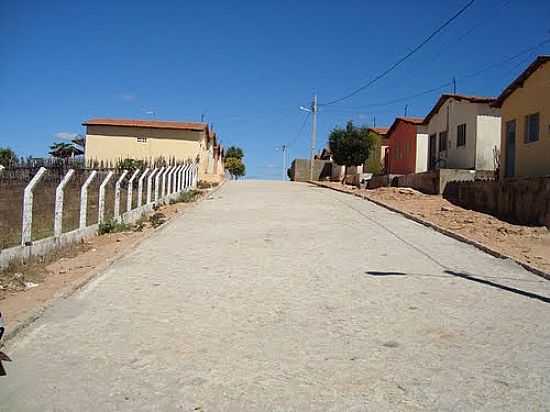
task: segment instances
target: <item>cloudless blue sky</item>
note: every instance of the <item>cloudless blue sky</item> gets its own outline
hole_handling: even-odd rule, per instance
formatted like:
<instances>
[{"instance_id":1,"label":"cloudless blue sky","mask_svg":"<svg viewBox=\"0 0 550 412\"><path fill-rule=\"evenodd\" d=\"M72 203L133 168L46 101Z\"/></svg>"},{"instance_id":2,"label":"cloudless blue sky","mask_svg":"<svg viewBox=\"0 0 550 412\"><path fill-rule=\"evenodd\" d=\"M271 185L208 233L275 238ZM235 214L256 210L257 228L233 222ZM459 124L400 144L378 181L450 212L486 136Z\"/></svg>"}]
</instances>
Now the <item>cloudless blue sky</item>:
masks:
<instances>
[{"instance_id":1,"label":"cloudless blue sky","mask_svg":"<svg viewBox=\"0 0 550 412\"><path fill-rule=\"evenodd\" d=\"M297 107L309 104L313 91L318 93L320 103L342 96L374 77L422 41L431 32L464 5L468 0L390 1L206 1L127 1L34 1L0 0L0 146L11 146L19 155L45 156L48 146L60 135L85 132L80 123L91 117L150 118L146 111L154 111L157 119L198 121L204 112L226 146L234 144L244 147L249 178L280 178L282 158L276 147L291 142L290 157L308 157L310 125L296 136L305 115ZM406 103L409 115L426 115L437 98L438 92L382 107L371 105L407 96L447 83L456 75L459 94L495 95L539 54L550 54L550 43L473 77L463 78L550 38L550 0L476 0L474 5L429 44L383 80L349 100L323 109L319 113L319 148L325 144L330 129L351 119L358 123L371 125L375 115L377 127L388 125L396 115L402 115Z\"/></svg>"}]
</instances>

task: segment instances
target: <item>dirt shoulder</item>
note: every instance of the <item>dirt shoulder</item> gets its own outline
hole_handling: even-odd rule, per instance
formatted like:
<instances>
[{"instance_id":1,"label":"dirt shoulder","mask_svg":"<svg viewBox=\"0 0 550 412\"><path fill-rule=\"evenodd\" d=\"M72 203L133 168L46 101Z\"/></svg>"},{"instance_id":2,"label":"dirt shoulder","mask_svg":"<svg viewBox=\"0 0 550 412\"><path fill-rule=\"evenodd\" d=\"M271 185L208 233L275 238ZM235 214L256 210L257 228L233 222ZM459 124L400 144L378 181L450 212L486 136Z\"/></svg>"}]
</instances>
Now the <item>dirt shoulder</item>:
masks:
<instances>
[{"instance_id":1,"label":"dirt shoulder","mask_svg":"<svg viewBox=\"0 0 550 412\"><path fill-rule=\"evenodd\" d=\"M139 226L126 231L101 235L67 248L55 252L44 258L22 265L13 266L0 273L0 308L5 317L7 335L8 339L41 314L46 307L55 299L69 295L122 256L130 251L162 226L162 222L166 223L175 218L184 214L199 201L210 194L203 190L194 202L178 203L164 206L142 219ZM155 219L148 218L156 213L162 213Z\"/></svg>"},{"instance_id":2,"label":"dirt shoulder","mask_svg":"<svg viewBox=\"0 0 550 412\"><path fill-rule=\"evenodd\" d=\"M502 254L513 258L520 262L524 263L550 274L550 231L544 227L534 227L515 225L500 220L494 216L462 208L451 203L440 196L424 194L413 189L386 187L371 190L359 189L334 182L316 182L316 184L359 195L368 199L373 200L416 217L478 243Z\"/></svg>"}]
</instances>

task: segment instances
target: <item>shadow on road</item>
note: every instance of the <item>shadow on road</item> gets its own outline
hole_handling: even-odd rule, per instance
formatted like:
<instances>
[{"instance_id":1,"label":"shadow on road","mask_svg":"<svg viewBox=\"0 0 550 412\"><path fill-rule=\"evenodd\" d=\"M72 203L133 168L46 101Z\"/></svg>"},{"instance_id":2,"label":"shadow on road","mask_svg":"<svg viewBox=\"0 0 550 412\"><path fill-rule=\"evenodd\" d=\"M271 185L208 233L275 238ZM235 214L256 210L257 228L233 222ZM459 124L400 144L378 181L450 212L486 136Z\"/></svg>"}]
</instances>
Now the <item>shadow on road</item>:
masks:
<instances>
[{"instance_id":1,"label":"shadow on road","mask_svg":"<svg viewBox=\"0 0 550 412\"><path fill-rule=\"evenodd\" d=\"M541 301L545 303L550 303L550 298L534 293L500 284L493 281L466 273L448 270L444 270L447 275L423 274L419 274L391 271L386 272L384 271L367 271L366 274L377 277L398 276L434 277L452 279L449 275L489 286L534 299ZM503 279L521 281L523 280L521 279L501 278ZM542 281L536 283L542 283L546 281L540 280Z\"/></svg>"}]
</instances>

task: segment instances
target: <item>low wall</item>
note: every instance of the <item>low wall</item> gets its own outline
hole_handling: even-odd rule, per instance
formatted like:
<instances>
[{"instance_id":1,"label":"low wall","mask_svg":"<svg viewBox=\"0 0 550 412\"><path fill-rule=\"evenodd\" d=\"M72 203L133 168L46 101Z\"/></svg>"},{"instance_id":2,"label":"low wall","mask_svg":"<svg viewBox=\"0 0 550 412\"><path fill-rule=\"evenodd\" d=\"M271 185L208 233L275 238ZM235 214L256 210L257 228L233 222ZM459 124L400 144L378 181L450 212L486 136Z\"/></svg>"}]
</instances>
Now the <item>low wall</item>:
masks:
<instances>
[{"instance_id":1,"label":"low wall","mask_svg":"<svg viewBox=\"0 0 550 412\"><path fill-rule=\"evenodd\" d=\"M449 183L443 195L446 199L462 207L494 215L501 219L512 223L528 225L546 226L550 228L550 176L546 177L520 178L506 179L502 181L485 181L455 182Z\"/></svg>"},{"instance_id":2,"label":"low wall","mask_svg":"<svg viewBox=\"0 0 550 412\"><path fill-rule=\"evenodd\" d=\"M439 169L437 170L405 175L397 177L397 186L402 187L409 187L427 194L443 194L450 182L461 181L473 181L477 179L489 179L494 177L494 172L479 171L460 169Z\"/></svg>"},{"instance_id":3,"label":"low wall","mask_svg":"<svg viewBox=\"0 0 550 412\"><path fill-rule=\"evenodd\" d=\"M290 178L292 181L303 182L311 180L310 177L310 160L306 159L296 159L291 163L290 174ZM331 168L332 162L328 160L319 160L315 159L313 167L313 180L318 181L324 178L330 178L332 172Z\"/></svg>"}]
</instances>

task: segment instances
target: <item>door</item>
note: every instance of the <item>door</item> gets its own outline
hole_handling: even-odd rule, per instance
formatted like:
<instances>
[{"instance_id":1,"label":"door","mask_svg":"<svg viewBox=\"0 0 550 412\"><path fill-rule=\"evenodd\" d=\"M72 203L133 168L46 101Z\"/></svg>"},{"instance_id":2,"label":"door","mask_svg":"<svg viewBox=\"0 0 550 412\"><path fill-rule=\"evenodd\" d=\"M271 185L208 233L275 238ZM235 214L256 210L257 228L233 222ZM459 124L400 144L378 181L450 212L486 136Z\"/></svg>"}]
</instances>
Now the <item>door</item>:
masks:
<instances>
[{"instance_id":1,"label":"door","mask_svg":"<svg viewBox=\"0 0 550 412\"><path fill-rule=\"evenodd\" d=\"M428 166L428 170L434 170L436 162L436 135L434 134L429 136L429 151Z\"/></svg>"},{"instance_id":2,"label":"door","mask_svg":"<svg viewBox=\"0 0 550 412\"><path fill-rule=\"evenodd\" d=\"M506 122L506 138L505 161L505 177L511 177L515 176L515 159L516 149L515 151L516 143L516 123L515 119L510 121Z\"/></svg>"}]
</instances>

